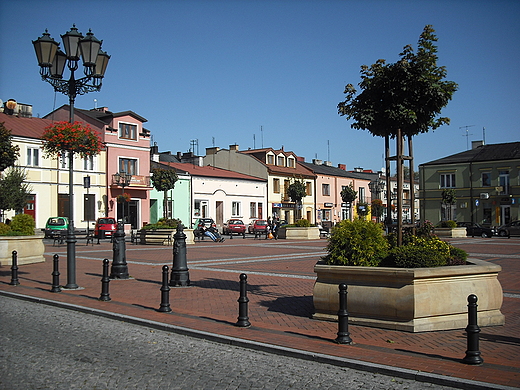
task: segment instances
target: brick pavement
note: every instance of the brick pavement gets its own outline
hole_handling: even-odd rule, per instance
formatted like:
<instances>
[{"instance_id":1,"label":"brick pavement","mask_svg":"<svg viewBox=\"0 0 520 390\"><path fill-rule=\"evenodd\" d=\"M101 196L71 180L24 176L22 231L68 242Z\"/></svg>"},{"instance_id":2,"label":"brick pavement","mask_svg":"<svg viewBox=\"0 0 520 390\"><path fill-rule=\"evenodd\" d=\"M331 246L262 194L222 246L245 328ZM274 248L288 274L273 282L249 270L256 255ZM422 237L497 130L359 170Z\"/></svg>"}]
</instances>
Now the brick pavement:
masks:
<instances>
[{"instance_id":1,"label":"brick pavement","mask_svg":"<svg viewBox=\"0 0 520 390\"><path fill-rule=\"evenodd\" d=\"M469 366L459 362L465 356L466 342L464 330L420 333L410 333L351 325L349 329L355 346L338 345L333 342L337 331L337 323L313 320L312 290L314 282L313 266L324 252L325 241L267 241L248 239L227 240L223 243L201 242L188 246L188 264L192 286L184 288L172 288L169 296L173 313L159 313L161 268L172 263L172 248L168 247L127 245L127 260L131 280L114 280L110 282L110 302L100 302L102 258L112 259L112 246L108 243L91 246L77 245L77 281L81 289L50 293L52 282L52 255L57 252L62 260L60 265L61 283L66 284L66 246L57 247L47 246L46 263L19 266L20 286L10 286L10 268L0 267L0 291L9 292L91 308L241 339L394 367L507 386L520 387L520 289L519 282L520 239L489 239L473 238L452 240L454 244L467 250L471 255L500 265L504 268L499 277L505 294L502 310L506 317L506 326L483 328L480 335L480 349L485 363L481 366ZM239 276L244 271L248 276L249 316L252 326L246 329L237 327Z\"/></svg>"}]
</instances>

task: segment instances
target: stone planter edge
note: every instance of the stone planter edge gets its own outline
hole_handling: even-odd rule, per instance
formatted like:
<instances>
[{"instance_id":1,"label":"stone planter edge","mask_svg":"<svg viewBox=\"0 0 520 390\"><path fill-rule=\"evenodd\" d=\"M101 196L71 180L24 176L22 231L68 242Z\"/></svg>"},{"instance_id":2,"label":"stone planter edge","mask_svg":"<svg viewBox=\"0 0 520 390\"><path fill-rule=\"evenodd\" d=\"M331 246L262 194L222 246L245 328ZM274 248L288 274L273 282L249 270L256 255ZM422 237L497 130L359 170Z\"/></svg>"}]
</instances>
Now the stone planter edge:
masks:
<instances>
[{"instance_id":1,"label":"stone planter edge","mask_svg":"<svg viewBox=\"0 0 520 390\"><path fill-rule=\"evenodd\" d=\"M43 242L44 234L38 233L31 236L0 236L0 266L12 266L12 251L17 250L17 261L18 265L30 264L42 262L45 262L44 251L45 253L45 247Z\"/></svg>"}]
</instances>

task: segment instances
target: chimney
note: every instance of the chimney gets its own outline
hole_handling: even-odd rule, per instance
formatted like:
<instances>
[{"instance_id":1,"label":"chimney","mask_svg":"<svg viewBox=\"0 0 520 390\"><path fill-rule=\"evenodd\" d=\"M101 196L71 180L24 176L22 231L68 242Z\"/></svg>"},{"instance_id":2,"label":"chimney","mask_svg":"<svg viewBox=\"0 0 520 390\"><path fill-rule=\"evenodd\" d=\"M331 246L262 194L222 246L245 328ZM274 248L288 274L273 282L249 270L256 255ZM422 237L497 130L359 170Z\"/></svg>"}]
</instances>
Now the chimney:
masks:
<instances>
[{"instance_id":1,"label":"chimney","mask_svg":"<svg viewBox=\"0 0 520 390\"><path fill-rule=\"evenodd\" d=\"M158 147L156 142L154 142L154 144L151 148L151 157L152 161L157 162L159 162L159 156Z\"/></svg>"},{"instance_id":2,"label":"chimney","mask_svg":"<svg viewBox=\"0 0 520 390\"><path fill-rule=\"evenodd\" d=\"M338 168L339 168L346 171L346 164L338 164Z\"/></svg>"},{"instance_id":3,"label":"chimney","mask_svg":"<svg viewBox=\"0 0 520 390\"><path fill-rule=\"evenodd\" d=\"M480 141L472 141L472 149L475 149L484 145L484 141L482 140L478 140Z\"/></svg>"},{"instance_id":4,"label":"chimney","mask_svg":"<svg viewBox=\"0 0 520 390\"><path fill-rule=\"evenodd\" d=\"M229 147L230 151L239 151L239 145L235 144L234 145L230 145Z\"/></svg>"},{"instance_id":5,"label":"chimney","mask_svg":"<svg viewBox=\"0 0 520 390\"><path fill-rule=\"evenodd\" d=\"M322 160L317 159L313 159L312 162L313 164L318 165L322 165L323 161L322 163Z\"/></svg>"},{"instance_id":6,"label":"chimney","mask_svg":"<svg viewBox=\"0 0 520 390\"><path fill-rule=\"evenodd\" d=\"M324 161L323 164L325 166L331 167L332 165L333 164L329 161Z\"/></svg>"},{"instance_id":7,"label":"chimney","mask_svg":"<svg viewBox=\"0 0 520 390\"><path fill-rule=\"evenodd\" d=\"M209 147L211 148L206 148L206 155L213 155L217 153L220 149L219 147Z\"/></svg>"},{"instance_id":8,"label":"chimney","mask_svg":"<svg viewBox=\"0 0 520 390\"><path fill-rule=\"evenodd\" d=\"M361 167L355 167L354 170L354 172L363 172L363 168Z\"/></svg>"}]
</instances>

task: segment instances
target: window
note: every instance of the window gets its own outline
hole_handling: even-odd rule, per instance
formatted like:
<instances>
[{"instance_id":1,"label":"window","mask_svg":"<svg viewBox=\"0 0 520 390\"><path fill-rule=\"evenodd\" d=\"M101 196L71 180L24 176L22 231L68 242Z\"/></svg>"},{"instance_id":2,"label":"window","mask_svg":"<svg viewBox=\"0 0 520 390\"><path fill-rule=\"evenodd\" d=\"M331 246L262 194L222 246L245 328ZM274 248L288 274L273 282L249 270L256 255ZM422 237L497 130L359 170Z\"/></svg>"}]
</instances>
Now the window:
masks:
<instances>
[{"instance_id":1,"label":"window","mask_svg":"<svg viewBox=\"0 0 520 390\"><path fill-rule=\"evenodd\" d=\"M69 152L67 151L62 151L61 155L60 156L60 167L63 169L67 169L69 165L68 166L69 158Z\"/></svg>"},{"instance_id":2,"label":"window","mask_svg":"<svg viewBox=\"0 0 520 390\"><path fill-rule=\"evenodd\" d=\"M499 173L499 186L502 187L500 193L500 195L508 195L509 193L509 186L510 182L509 177L509 170L500 170Z\"/></svg>"},{"instance_id":3,"label":"window","mask_svg":"<svg viewBox=\"0 0 520 390\"><path fill-rule=\"evenodd\" d=\"M365 203L365 188L363 187L359 187L358 192L358 196L359 202L364 203Z\"/></svg>"},{"instance_id":4,"label":"window","mask_svg":"<svg viewBox=\"0 0 520 390\"><path fill-rule=\"evenodd\" d=\"M312 184L311 182L307 182L305 183L306 191L306 195L308 196L312 196Z\"/></svg>"},{"instance_id":5,"label":"window","mask_svg":"<svg viewBox=\"0 0 520 390\"><path fill-rule=\"evenodd\" d=\"M119 137L123 139L137 140L137 125L133 124L119 123Z\"/></svg>"},{"instance_id":6,"label":"window","mask_svg":"<svg viewBox=\"0 0 520 390\"><path fill-rule=\"evenodd\" d=\"M322 184L322 195L325 196L330 196L330 185L328 184Z\"/></svg>"},{"instance_id":7,"label":"window","mask_svg":"<svg viewBox=\"0 0 520 390\"><path fill-rule=\"evenodd\" d=\"M295 162L294 158L288 158L287 162L287 166L293 168L295 167Z\"/></svg>"},{"instance_id":8,"label":"window","mask_svg":"<svg viewBox=\"0 0 520 390\"><path fill-rule=\"evenodd\" d=\"M132 175L136 175L137 173L137 160L135 159L121 158L119 160L119 172L123 172L128 173Z\"/></svg>"},{"instance_id":9,"label":"window","mask_svg":"<svg viewBox=\"0 0 520 390\"><path fill-rule=\"evenodd\" d=\"M268 155L267 158L267 163L270 165L274 165L274 156L272 155Z\"/></svg>"},{"instance_id":10,"label":"window","mask_svg":"<svg viewBox=\"0 0 520 390\"><path fill-rule=\"evenodd\" d=\"M277 178L273 179L273 192L276 193L280 193L280 183L279 179L275 179Z\"/></svg>"},{"instance_id":11,"label":"window","mask_svg":"<svg viewBox=\"0 0 520 390\"><path fill-rule=\"evenodd\" d=\"M39 166L39 149L37 148L28 148L27 151L27 165L30 166Z\"/></svg>"},{"instance_id":12,"label":"window","mask_svg":"<svg viewBox=\"0 0 520 390\"><path fill-rule=\"evenodd\" d=\"M284 156L278 156L277 161L277 165L279 166L283 166L281 167L285 166L285 160Z\"/></svg>"},{"instance_id":13,"label":"window","mask_svg":"<svg viewBox=\"0 0 520 390\"><path fill-rule=\"evenodd\" d=\"M449 173L451 174L441 174L440 177L440 187L443 188L456 188L455 175L454 173Z\"/></svg>"},{"instance_id":14,"label":"window","mask_svg":"<svg viewBox=\"0 0 520 390\"><path fill-rule=\"evenodd\" d=\"M288 180L284 180L284 199L290 200L288 199L290 199L288 194L288 190L290 185L290 181Z\"/></svg>"},{"instance_id":15,"label":"window","mask_svg":"<svg viewBox=\"0 0 520 390\"><path fill-rule=\"evenodd\" d=\"M92 156L88 156L84 158L84 170L90 170L90 171L94 170L94 157Z\"/></svg>"},{"instance_id":16,"label":"window","mask_svg":"<svg viewBox=\"0 0 520 390\"><path fill-rule=\"evenodd\" d=\"M257 218L257 211L256 202L250 202L250 218Z\"/></svg>"},{"instance_id":17,"label":"window","mask_svg":"<svg viewBox=\"0 0 520 390\"><path fill-rule=\"evenodd\" d=\"M491 186L491 173L489 172L482 172L481 178L482 182L482 187L486 187Z\"/></svg>"},{"instance_id":18,"label":"window","mask_svg":"<svg viewBox=\"0 0 520 390\"><path fill-rule=\"evenodd\" d=\"M240 202L236 201L233 201L232 204L232 216L237 216L237 217L241 215L240 210Z\"/></svg>"}]
</instances>

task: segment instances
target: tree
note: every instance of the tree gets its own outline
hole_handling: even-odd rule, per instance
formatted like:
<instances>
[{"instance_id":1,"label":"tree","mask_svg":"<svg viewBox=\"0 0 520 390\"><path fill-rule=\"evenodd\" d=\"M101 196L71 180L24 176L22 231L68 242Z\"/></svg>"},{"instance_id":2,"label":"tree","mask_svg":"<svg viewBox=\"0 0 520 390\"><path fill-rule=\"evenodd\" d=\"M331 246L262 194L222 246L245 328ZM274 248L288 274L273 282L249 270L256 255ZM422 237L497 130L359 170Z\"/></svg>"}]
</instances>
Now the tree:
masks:
<instances>
[{"instance_id":1,"label":"tree","mask_svg":"<svg viewBox=\"0 0 520 390\"><path fill-rule=\"evenodd\" d=\"M442 198L442 202L445 208L446 212L445 216L447 221L448 220L452 220L452 205L456 203L457 198L456 197L456 191L453 189L444 189L441 196Z\"/></svg>"},{"instance_id":2,"label":"tree","mask_svg":"<svg viewBox=\"0 0 520 390\"><path fill-rule=\"evenodd\" d=\"M437 65L437 52L435 31L431 25L426 25L419 39L417 53L415 53L411 45L405 46L398 62L390 64L381 59L369 67L364 64L361 68L362 81L358 84L361 90L359 94L352 84L347 84L344 91L346 99L338 104L338 113L348 120L353 119L352 128L367 130L375 136L385 137L387 168L387 175L389 175L389 160L397 160L398 199L398 246L402 241L402 199L403 163L404 159L410 160L410 171L413 172L413 156L405 157L403 151L403 137L408 137L409 150L411 151L412 136L433 130L444 124L449 124L449 118L439 116L441 111L451 99L458 86L455 82L443 80L447 74L446 68ZM397 140L396 157L390 157L389 137Z\"/></svg>"},{"instance_id":3,"label":"tree","mask_svg":"<svg viewBox=\"0 0 520 390\"><path fill-rule=\"evenodd\" d=\"M163 191L164 195L163 200L164 207L163 208L163 217L168 219L169 210L168 203L167 191L174 189L176 181L179 179L176 173L173 169L168 169L156 168L152 170L152 174L151 181L152 179L152 184L157 191Z\"/></svg>"},{"instance_id":4,"label":"tree","mask_svg":"<svg viewBox=\"0 0 520 390\"><path fill-rule=\"evenodd\" d=\"M19 147L15 145L12 145L11 131L6 128L3 122L0 125L0 172L4 171L5 169L14 165L16 161L19 156Z\"/></svg>"},{"instance_id":5,"label":"tree","mask_svg":"<svg viewBox=\"0 0 520 390\"><path fill-rule=\"evenodd\" d=\"M297 214L297 219L301 219L301 200L307 195L305 183L301 180L296 180L292 183L291 183L287 189L287 194L291 200L291 201L295 202L296 207L298 211Z\"/></svg>"},{"instance_id":6,"label":"tree","mask_svg":"<svg viewBox=\"0 0 520 390\"><path fill-rule=\"evenodd\" d=\"M0 210L4 211L9 210L13 210L17 212L23 210L27 202L28 197L32 190L29 184L24 182L26 178L26 173L22 168L16 167L12 167L4 173L3 177L0 178L0 188L3 188L0 192Z\"/></svg>"},{"instance_id":7,"label":"tree","mask_svg":"<svg viewBox=\"0 0 520 390\"><path fill-rule=\"evenodd\" d=\"M347 203L352 204L355 200L357 197L357 191L355 191L353 186L352 183L342 189L340 193L341 198L344 203Z\"/></svg>"},{"instance_id":8,"label":"tree","mask_svg":"<svg viewBox=\"0 0 520 390\"><path fill-rule=\"evenodd\" d=\"M381 199L372 199L371 204L371 213L373 217L377 217L376 218L379 223L381 217L383 214L384 207Z\"/></svg>"}]
</instances>

